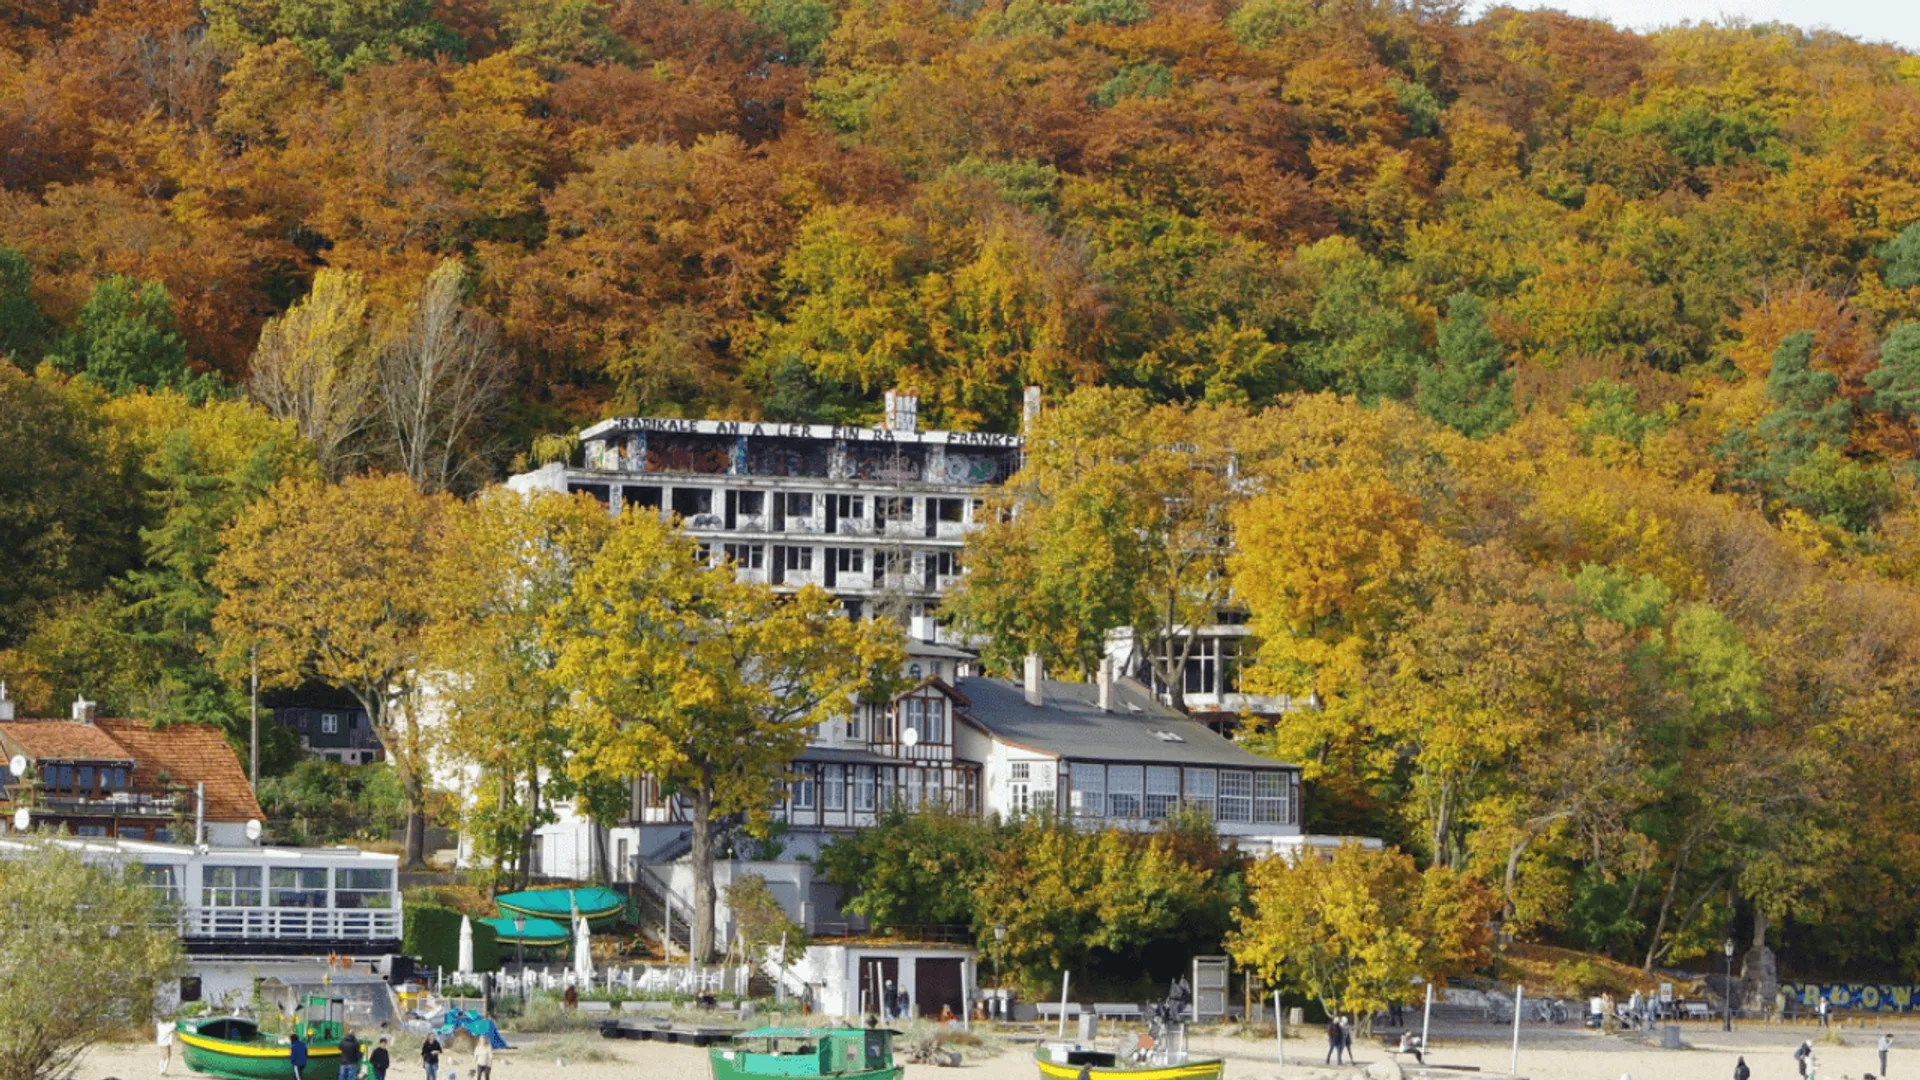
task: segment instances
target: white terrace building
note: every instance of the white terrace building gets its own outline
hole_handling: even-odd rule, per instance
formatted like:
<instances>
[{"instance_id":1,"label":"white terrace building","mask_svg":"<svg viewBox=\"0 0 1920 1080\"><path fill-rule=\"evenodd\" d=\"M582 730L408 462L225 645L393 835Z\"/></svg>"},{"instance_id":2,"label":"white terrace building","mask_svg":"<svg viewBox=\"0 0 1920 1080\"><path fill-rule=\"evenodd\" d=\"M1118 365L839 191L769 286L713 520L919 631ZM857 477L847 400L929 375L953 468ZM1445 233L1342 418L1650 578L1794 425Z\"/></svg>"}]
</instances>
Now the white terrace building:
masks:
<instances>
[{"instance_id":1,"label":"white terrace building","mask_svg":"<svg viewBox=\"0 0 1920 1080\"><path fill-rule=\"evenodd\" d=\"M581 431L585 467L554 464L507 480L509 489L590 493L614 512L635 507L675 518L713 560L730 559L743 578L791 588L814 583L835 594L852 617L886 614L899 620L920 641L939 641L938 598L959 579L964 535L978 522L986 495L1019 468L1021 439L1008 434L917 430L916 398L889 393L887 424L874 428L644 417L607 420Z\"/></svg>"},{"instance_id":2,"label":"white terrace building","mask_svg":"<svg viewBox=\"0 0 1920 1080\"><path fill-rule=\"evenodd\" d=\"M56 843L79 851L90 862L137 867L147 883L173 905L189 971L176 992L178 1001L215 1000L251 989L255 977L319 975L331 957L358 957L363 965L399 953L402 939L402 903L398 880L398 856L365 852L352 848L223 847L19 834L0 839L0 858L18 858L35 844Z\"/></svg>"}]
</instances>

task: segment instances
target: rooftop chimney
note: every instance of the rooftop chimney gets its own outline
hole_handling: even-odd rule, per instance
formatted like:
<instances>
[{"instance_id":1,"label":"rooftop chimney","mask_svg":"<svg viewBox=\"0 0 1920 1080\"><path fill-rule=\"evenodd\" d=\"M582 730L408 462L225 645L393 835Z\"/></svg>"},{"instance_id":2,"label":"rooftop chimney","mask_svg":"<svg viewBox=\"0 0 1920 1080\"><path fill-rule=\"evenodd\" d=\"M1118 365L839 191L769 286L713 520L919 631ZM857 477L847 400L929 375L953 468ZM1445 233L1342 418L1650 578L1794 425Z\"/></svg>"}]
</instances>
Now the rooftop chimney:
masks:
<instances>
[{"instance_id":1,"label":"rooftop chimney","mask_svg":"<svg viewBox=\"0 0 1920 1080\"><path fill-rule=\"evenodd\" d=\"M0 680L0 722L11 721L15 719L15 707L13 701L8 697L5 683Z\"/></svg>"},{"instance_id":2,"label":"rooftop chimney","mask_svg":"<svg viewBox=\"0 0 1920 1080\"><path fill-rule=\"evenodd\" d=\"M1042 388L1034 384L1026 387L1023 394L1022 431L1023 436L1029 434L1031 426L1040 414L1042 403Z\"/></svg>"},{"instance_id":3,"label":"rooftop chimney","mask_svg":"<svg viewBox=\"0 0 1920 1080\"><path fill-rule=\"evenodd\" d=\"M885 426L890 430L897 433L917 433L917 394L911 391L889 390L884 394L885 410Z\"/></svg>"},{"instance_id":4,"label":"rooftop chimney","mask_svg":"<svg viewBox=\"0 0 1920 1080\"><path fill-rule=\"evenodd\" d=\"M1042 660L1037 652L1030 652L1025 656L1024 677L1024 695L1026 703L1031 706L1040 706L1042 702L1041 688L1043 673Z\"/></svg>"},{"instance_id":5,"label":"rooftop chimney","mask_svg":"<svg viewBox=\"0 0 1920 1080\"><path fill-rule=\"evenodd\" d=\"M97 703L88 701L82 697L76 697L72 705L71 716L73 721L88 724L93 724L96 718L96 711Z\"/></svg>"},{"instance_id":6,"label":"rooftop chimney","mask_svg":"<svg viewBox=\"0 0 1920 1080\"><path fill-rule=\"evenodd\" d=\"M1111 657L1103 656L1099 664L1097 676L1098 706L1102 712L1112 712L1114 708L1114 665Z\"/></svg>"}]
</instances>

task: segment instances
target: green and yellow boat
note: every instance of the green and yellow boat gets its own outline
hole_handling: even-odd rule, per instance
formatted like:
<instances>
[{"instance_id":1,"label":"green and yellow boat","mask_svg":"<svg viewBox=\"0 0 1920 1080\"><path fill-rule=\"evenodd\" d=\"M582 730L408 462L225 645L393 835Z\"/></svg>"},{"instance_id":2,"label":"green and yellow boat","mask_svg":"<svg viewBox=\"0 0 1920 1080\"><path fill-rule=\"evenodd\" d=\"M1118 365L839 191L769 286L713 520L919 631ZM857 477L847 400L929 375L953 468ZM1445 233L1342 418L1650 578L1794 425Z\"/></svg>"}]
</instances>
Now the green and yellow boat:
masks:
<instances>
[{"instance_id":1,"label":"green and yellow boat","mask_svg":"<svg viewBox=\"0 0 1920 1080\"><path fill-rule=\"evenodd\" d=\"M341 1022L333 1017L333 1003L322 997L309 997L303 1014L320 1008L325 1019L297 1018L295 1029L308 1044L308 1062L298 1077L292 1064L290 1040L261 1033L254 1021L232 1016L219 1016L179 1022L175 1037L181 1045L183 1061L193 1071L228 1080L337 1080L340 1052L337 1044L343 1035Z\"/></svg>"},{"instance_id":2,"label":"green and yellow boat","mask_svg":"<svg viewBox=\"0 0 1920 1080\"><path fill-rule=\"evenodd\" d=\"M1091 1080L1222 1080L1225 1062L1218 1058L1188 1058L1184 1052L1173 1054L1145 1052L1143 1061L1127 1061L1117 1054L1066 1044L1048 1044L1039 1048L1036 1056L1041 1080L1079 1080L1083 1076Z\"/></svg>"},{"instance_id":3,"label":"green and yellow boat","mask_svg":"<svg viewBox=\"0 0 1920 1080\"><path fill-rule=\"evenodd\" d=\"M746 1080L769 1077L831 1078L835 1080L902 1080L906 1069L893 1063L892 1039L896 1032L877 1028L843 1028L821 1029L767 1027L735 1035L731 1045L709 1049L712 1080Z\"/></svg>"}]
</instances>

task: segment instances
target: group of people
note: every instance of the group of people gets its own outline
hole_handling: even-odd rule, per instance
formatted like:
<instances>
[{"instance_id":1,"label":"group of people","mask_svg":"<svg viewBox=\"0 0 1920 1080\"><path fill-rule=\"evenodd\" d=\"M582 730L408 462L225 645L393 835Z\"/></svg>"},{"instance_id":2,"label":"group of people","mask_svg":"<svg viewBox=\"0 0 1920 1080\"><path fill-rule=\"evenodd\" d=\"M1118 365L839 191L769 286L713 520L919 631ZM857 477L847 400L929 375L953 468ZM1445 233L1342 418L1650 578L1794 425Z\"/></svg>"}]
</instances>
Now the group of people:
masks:
<instances>
[{"instance_id":1,"label":"group of people","mask_svg":"<svg viewBox=\"0 0 1920 1080\"><path fill-rule=\"evenodd\" d=\"M339 1043L338 1080L385 1080L391 1064L388 1036L381 1035L371 1050L367 1050L353 1032L346 1032ZM420 1047L420 1056L426 1080L438 1080L440 1063L444 1048L435 1035L429 1033ZM490 1080L493 1061L493 1047L487 1039L477 1039L472 1055L472 1080ZM296 1031L290 1038L290 1059L296 1075L304 1075L309 1059L309 1046Z\"/></svg>"},{"instance_id":2,"label":"group of people","mask_svg":"<svg viewBox=\"0 0 1920 1080\"><path fill-rule=\"evenodd\" d=\"M1344 1013L1328 1019L1327 1030L1329 1046L1325 1064L1355 1064L1352 1048L1355 1026L1353 1016Z\"/></svg>"}]
</instances>

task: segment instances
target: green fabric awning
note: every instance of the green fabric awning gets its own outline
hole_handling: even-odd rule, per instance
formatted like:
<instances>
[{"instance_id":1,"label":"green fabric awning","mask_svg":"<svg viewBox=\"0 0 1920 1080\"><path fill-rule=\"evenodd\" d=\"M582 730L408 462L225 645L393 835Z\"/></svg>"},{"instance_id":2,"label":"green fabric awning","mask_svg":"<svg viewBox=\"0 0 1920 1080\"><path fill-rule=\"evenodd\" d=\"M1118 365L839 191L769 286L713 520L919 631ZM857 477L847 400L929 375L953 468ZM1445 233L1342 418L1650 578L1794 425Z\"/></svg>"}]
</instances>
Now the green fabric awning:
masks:
<instances>
[{"instance_id":1,"label":"green fabric awning","mask_svg":"<svg viewBox=\"0 0 1920 1080\"><path fill-rule=\"evenodd\" d=\"M513 916L509 916L477 920L495 930L499 942L537 948L558 947L568 945L572 940L572 935L566 924L548 919L533 917L526 917L524 932L516 931Z\"/></svg>"}]
</instances>

